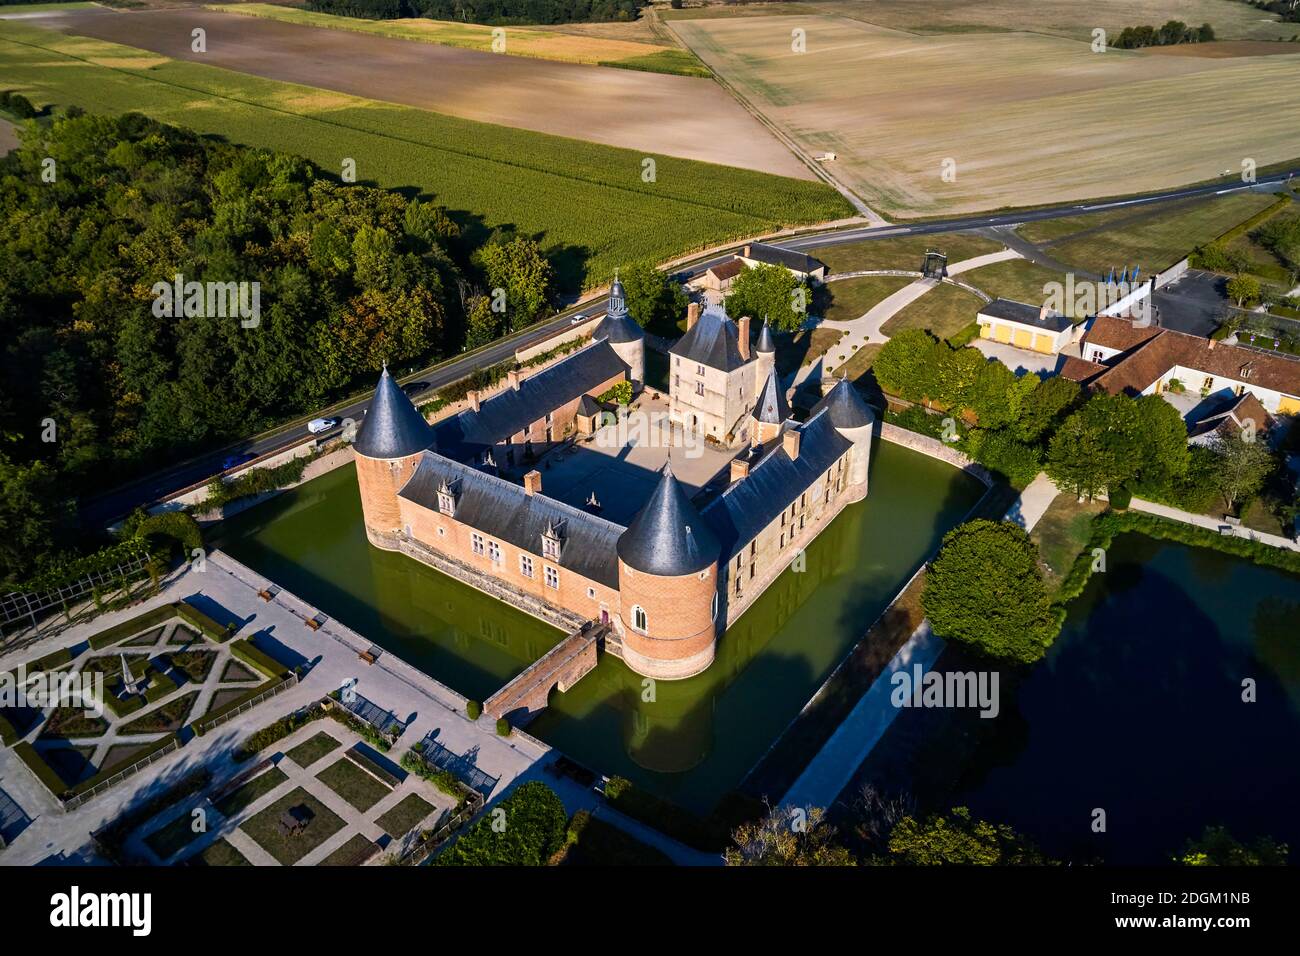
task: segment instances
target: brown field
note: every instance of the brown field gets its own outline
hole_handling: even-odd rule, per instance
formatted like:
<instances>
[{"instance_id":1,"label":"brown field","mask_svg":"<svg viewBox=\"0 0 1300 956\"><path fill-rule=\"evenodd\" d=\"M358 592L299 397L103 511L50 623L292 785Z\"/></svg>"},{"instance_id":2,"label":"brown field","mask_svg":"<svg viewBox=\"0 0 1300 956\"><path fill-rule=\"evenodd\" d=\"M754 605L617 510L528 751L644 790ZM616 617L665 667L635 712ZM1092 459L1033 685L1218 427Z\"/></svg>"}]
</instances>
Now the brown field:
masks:
<instances>
[{"instance_id":1,"label":"brown field","mask_svg":"<svg viewBox=\"0 0 1300 956\"><path fill-rule=\"evenodd\" d=\"M119 12L98 8L64 12L36 22L41 26L270 79L417 107L468 119L804 179L813 175L759 123L711 80L513 57L332 29L321 29L200 9ZM190 31L197 26L207 30L207 53L192 53Z\"/></svg>"},{"instance_id":2,"label":"brown field","mask_svg":"<svg viewBox=\"0 0 1300 956\"><path fill-rule=\"evenodd\" d=\"M688 45L747 101L809 153L836 152L826 169L875 209L902 217L965 213L1123 195L1211 180L1250 157L1260 167L1300 157L1294 117L1300 113L1300 44L1294 54L1229 58L1154 56L1135 51L1092 52L1086 43L1037 33L955 32L924 36L887 29L839 14L672 20L671 24ZM806 30L806 53L791 52L792 30ZM944 162L955 162L956 180L944 181ZM988 11L987 5L966 3L967 9ZM1123 22L1150 22L1134 13ZM910 5L928 14L934 4ZM860 5L876 17L877 5Z\"/></svg>"},{"instance_id":3,"label":"brown field","mask_svg":"<svg viewBox=\"0 0 1300 956\"><path fill-rule=\"evenodd\" d=\"M1284 55L1293 55L1300 51L1300 47L1294 42L1287 42L1244 40L1236 40L1144 48L1141 52L1147 55L1197 57L1218 59L1257 56Z\"/></svg>"}]
</instances>

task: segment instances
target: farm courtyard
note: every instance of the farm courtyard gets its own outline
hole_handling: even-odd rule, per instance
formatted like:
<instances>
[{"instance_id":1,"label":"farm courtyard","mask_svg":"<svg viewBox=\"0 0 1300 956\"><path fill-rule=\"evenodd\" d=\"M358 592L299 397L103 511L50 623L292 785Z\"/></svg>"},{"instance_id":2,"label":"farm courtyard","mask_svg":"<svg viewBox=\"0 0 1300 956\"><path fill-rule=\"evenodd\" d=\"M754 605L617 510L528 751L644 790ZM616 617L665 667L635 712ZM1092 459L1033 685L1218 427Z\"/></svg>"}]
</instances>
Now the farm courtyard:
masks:
<instances>
[{"instance_id":1,"label":"farm courtyard","mask_svg":"<svg viewBox=\"0 0 1300 956\"><path fill-rule=\"evenodd\" d=\"M1262 167L1297 157L1294 117L1300 109L1300 43L1233 43L1229 51L1257 51L1260 55L1198 55L1194 44L1177 56L1113 49L1094 54L1087 40L983 25L928 36L885 27L828 11L849 6L799 7L794 15L672 19L671 28L729 85L809 154L837 153L826 169L878 211L903 217L963 213L1121 195L1240 175L1244 159ZM872 6L852 5L857 16L872 17ZM807 52L794 51L801 30Z\"/></svg>"}]
</instances>

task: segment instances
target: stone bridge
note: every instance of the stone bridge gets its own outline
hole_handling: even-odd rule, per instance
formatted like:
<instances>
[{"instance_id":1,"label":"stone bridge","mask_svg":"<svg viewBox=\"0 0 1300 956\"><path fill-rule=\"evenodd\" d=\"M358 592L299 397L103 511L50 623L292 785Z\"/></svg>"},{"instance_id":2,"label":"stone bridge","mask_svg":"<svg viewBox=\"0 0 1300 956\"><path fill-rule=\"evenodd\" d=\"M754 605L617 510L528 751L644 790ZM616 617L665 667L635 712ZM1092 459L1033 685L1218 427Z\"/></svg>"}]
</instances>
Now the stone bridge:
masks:
<instances>
[{"instance_id":1,"label":"stone bridge","mask_svg":"<svg viewBox=\"0 0 1300 956\"><path fill-rule=\"evenodd\" d=\"M565 692L597 666L598 646L603 642L609 627L590 620L554 647L501 688L484 703L484 712L494 720L506 717L519 726L525 724L545 708L552 688Z\"/></svg>"}]
</instances>

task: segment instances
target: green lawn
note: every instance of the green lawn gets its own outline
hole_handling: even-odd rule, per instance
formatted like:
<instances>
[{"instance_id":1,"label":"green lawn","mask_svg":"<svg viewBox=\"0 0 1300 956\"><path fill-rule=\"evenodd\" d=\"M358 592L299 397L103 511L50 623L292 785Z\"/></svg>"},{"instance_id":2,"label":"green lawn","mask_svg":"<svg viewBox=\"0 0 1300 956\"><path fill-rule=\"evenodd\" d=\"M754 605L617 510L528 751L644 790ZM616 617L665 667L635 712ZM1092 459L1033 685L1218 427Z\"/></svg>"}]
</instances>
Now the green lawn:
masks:
<instances>
[{"instance_id":1,"label":"green lawn","mask_svg":"<svg viewBox=\"0 0 1300 956\"><path fill-rule=\"evenodd\" d=\"M175 853L199 838L207 831L195 832L194 827L194 818L188 810L174 820L144 838L145 842L161 861L165 861Z\"/></svg>"},{"instance_id":2,"label":"green lawn","mask_svg":"<svg viewBox=\"0 0 1300 956\"><path fill-rule=\"evenodd\" d=\"M203 683L206 679L214 664L217 654L212 651L201 651L187 650L168 652L166 656L170 659L172 665L186 675L189 680L194 683Z\"/></svg>"},{"instance_id":3,"label":"green lawn","mask_svg":"<svg viewBox=\"0 0 1300 956\"><path fill-rule=\"evenodd\" d=\"M251 866L252 864L232 845L223 837L195 857L194 862L201 865L210 866Z\"/></svg>"},{"instance_id":4,"label":"green lawn","mask_svg":"<svg viewBox=\"0 0 1300 956\"><path fill-rule=\"evenodd\" d=\"M417 794L411 793L375 821L384 831L395 839L402 837L432 813L435 807Z\"/></svg>"},{"instance_id":5,"label":"green lawn","mask_svg":"<svg viewBox=\"0 0 1300 956\"><path fill-rule=\"evenodd\" d=\"M852 382L856 382L868 373L875 358L883 346L877 343L873 343L862 346L856 351L841 365L832 370L837 377L846 377Z\"/></svg>"},{"instance_id":6,"label":"green lawn","mask_svg":"<svg viewBox=\"0 0 1300 956\"><path fill-rule=\"evenodd\" d=\"M816 328L812 330L801 330L792 335L778 334L776 341L776 355L775 364L778 374L783 377L798 369L802 365L814 362L836 344L844 335L843 331L835 329Z\"/></svg>"},{"instance_id":7,"label":"green lawn","mask_svg":"<svg viewBox=\"0 0 1300 956\"><path fill-rule=\"evenodd\" d=\"M271 767L265 772L254 778L223 798L215 804L216 809L227 818L237 815L261 797L270 792L288 779L287 775L277 767Z\"/></svg>"},{"instance_id":8,"label":"green lawn","mask_svg":"<svg viewBox=\"0 0 1300 956\"><path fill-rule=\"evenodd\" d=\"M1004 298L1037 305L1045 301L1044 285L1053 282L1065 284L1065 276L1043 266L1021 259L1015 259L984 266L961 274L958 279L979 289L994 298Z\"/></svg>"},{"instance_id":9,"label":"green lawn","mask_svg":"<svg viewBox=\"0 0 1300 956\"><path fill-rule=\"evenodd\" d=\"M346 865L360 856L362 852L371 846L372 842L362 834L354 834L343 845L320 861L319 866L337 866Z\"/></svg>"},{"instance_id":10,"label":"green lawn","mask_svg":"<svg viewBox=\"0 0 1300 956\"><path fill-rule=\"evenodd\" d=\"M1071 494L1058 494L1029 535L1039 550L1049 594L1054 594L1089 539L1093 517L1107 508L1105 502L1078 502Z\"/></svg>"},{"instance_id":11,"label":"green lawn","mask_svg":"<svg viewBox=\"0 0 1300 956\"><path fill-rule=\"evenodd\" d=\"M881 329L885 336L891 337L906 329L916 328L929 329L938 337L945 338L953 335L975 320L982 302L977 296L961 288L945 283L937 286L926 293L885 322Z\"/></svg>"},{"instance_id":12,"label":"green lawn","mask_svg":"<svg viewBox=\"0 0 1300 956\"><path fill-rule=\"evenodd\" d=\"M894 292L913 282L913 278L901 276L867 276L828 283L818 290L817 296L820 300L821 314L824 319L834 321L850 321L861 317L873 306Z\"/></svg>"},{"instance_id":13,"label":"green lawn","mask_svg":"<svg viewBox=\"0 0 1300 956\"><path fill-rule=\"evenodd\" d=\"M286 756L303 768L307 768L326 755L342 745L337 739L326 732L322 731L286 752Z\"/></svg>"},{"instance_id":14,"label":"green lawn","mask_svg":"<svg viewBox=\"0 0 1300 956\"><path fill-rule=\"evenodd\" d=\"M324 783L353 807L361 811L367 811L390 792L390 788L358 767L349 759L341 757L317 775L317 779Z\"/></svg>"},{"instance_id":15,"label":"green lawn","mask_svg":"<svg viewBox=\"0 0 1300 956\"><path fill-rule=\"evenodd\" d=\"M642 257L661 261L692 250L783 226L835 219L852 213L846 201L824 184L658 155L656 182L641 181L642 152L470 121L417 109L244 75L88 38L61 35L17 21L0 21L0 70L6 88L22 91L36 104L78 105L90 111L113 113L132 110L236 142L304 155L332 173L346 156L356 159L358 180L429 194L480 233L497 224L513 223L522 234L539 234L565 287L598 284L619 265Z\"/></svg>"},{"instance_id":16,"label":"green lawn","mask_svg":"<svg viewBox=\"0 0 1300 956\"><path fill-rule=\"evenodd\" d=\"M1050 241L1046 251L1053 257L1070 266L1102 275L1112 268L1140 265L1144 275L1164 269L1192 251L1197 246L1210 241L1274 202L1274 196L1254 193L1240 193L1228 196L1158 207L1156 211L1140 210L1088 215L1023 225L1018 230L1022 236L1036 242Z\"/></svg>"},{"instance_id":17,"label":"green lawn","mask_svg":"<svg viewBox=\"0 0 1300 956\"><path fill-rule=\"evenodd\" d=\"M968 233L944 233L928 235L895 237L824 247L810 251L812 256L826 263L832 272L844 272L889 269L921 271L926 251L937 251L946 254L950 265L968 258L1001 250L1004 245L991 239Z\"/></svg>"},{"instance_id":18,"label":"green lawn","mask_svg":"<svg viewBox=\"0 0 1300 956\"><path fill-rule=\"evenodd\" d=\"M345 822L304 789L297 788L245 822L240 829L257 843L283 866L293 865L344 827ZM280 817L285 811L304 805L312 815L310 823L303 829L292 835L281 832Z\"/></svg>"}]
</instances>

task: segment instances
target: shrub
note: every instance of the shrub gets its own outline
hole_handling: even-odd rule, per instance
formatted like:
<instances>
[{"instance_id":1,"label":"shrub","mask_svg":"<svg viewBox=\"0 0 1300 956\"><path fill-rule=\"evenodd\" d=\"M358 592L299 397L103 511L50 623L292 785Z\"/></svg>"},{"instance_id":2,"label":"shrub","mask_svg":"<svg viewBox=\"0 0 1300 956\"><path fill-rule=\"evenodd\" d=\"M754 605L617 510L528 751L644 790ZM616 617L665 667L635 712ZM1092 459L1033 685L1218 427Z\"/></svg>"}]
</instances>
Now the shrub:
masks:
<instances>
[{"instance_id":1,"label":"shrub","mask_svg":"<svg viewBox=\"0 0 1300 956\"><path fill-rule=\"evenodd\" d=\"M564 846L568 815L561 800L549 787L538 781L529 781L522 784L498 804L497 808L503 812L506 825L501 833L493 829L494 816L483 816L453 844L436 858L437 865L466 866L499 865L542 866Z\"/></svg>"},{"instance_id":2,"label":"shrub","mask_svg":"<svg viewBox=\"0 0 1300 956\"><path fill-rule=\"evenodd\" d=\"M12 92L4 92L0 97L0 107L6 110L19 119L29 119L38 115L38 111L33 106L28 98L21 94Z\"/></svg>"},{"instance_id":3,"label":"shrub","mask_svg":"<svg viewBox=\"0 0 1300 956\"><path fill-rule=\"evenodd\" d=\"M386 783L391 788L396 788L402 780L386 768L374 760L355 745L344 753L346 757L363 770L375 776Z\"/></svg>"},{"instance_id":4,"label":"shrub","mask_svg":"<svg viewBox=\"0 0 1300 956\"><path fill-rule=\"evenodd\" d=\"M498 719L496 723L496 730L499 736L504 737L508 737L512 731L512 727L507 719L503 717Z\"/></svg>"},{"instance_id":5,"label":"shrub","mask_svg":"<svg viewBox=\"0 0 1300 956\"><path fill-rule=\"evenodd\" d=\"M235 632L236 626L232 624L220 625L213 619L186 602L182 601L173 605L177 615L183 620L196 628L207 637L219 643L223 643L229 640Z\"/></svg>"},{"instance_id":6,"label":"shrub","mask_svg":"<svg viewBox=\"0 0 1300 956\"><path fill-rule=\"evenodd\" d=\"M242 762L250 759L258 753L290 735L303 726L325 716L324 710L318 706L314 706L304 711L295 712L251 734L234 753L235 762Z\"/></svg>"},{"instance_id":7,"label":"shrub","mask_svg":"<svg viewBox=\"0 0 1300 956\"><path fill-rule=\"evenodd\" d=\"M67 791L67 786L54 770L40 755L31 742L23 741L14 746L13 752L32 772L44 787L50 791L54 796L59 797Z\"/></svg>"},{"instance_id":8,"label":"shrub","mask_svg":"<svg viewBox=\"0 0 1300 956\"><path fill-rule=\"evenodd\" d=\"M625 778L615 776L606 781L604 795L607 802L617 810L693 848L708 852L720 850L730 841L730 828L716 818L702 819L689 811L637 787Z\"/></svg>"},{"instance_id":9,"label":"shrub","mask_svg":"<svg viewBox=\"0 0 1300 956\"><path fill-rule=\"evenodd\" d=\"M121 642L153 626L166 622L177 615L176 605L167 604L136 616L91 636L87 641L91 649L98 650Z\"/></svg>"},{"instance_id":10,"label":"shrub","mask_svg":"<svg viewBox=\"0 0 1300 956\"><path fill-rule=\"evenodd\" d=\"M136 537L147 538L152 535L161 535L172 539L179 543L184 556L188 556L203 546L202 532L196 520L186 511L171 511L150 515L144 515L134 522L133 533Z\"/></svg>"},{"instance_id":11,"label":"shrub","mask_svg":"<svg viewBox=\"0 0 1300 956\"><path fill-rule=\"evenodd\" d=\"M466 712L469 719L475 721L479 718L482 712L482 704L475 700L468 700L466 704Z\"/></svg>"},{"instance_id":12,"label":"shrub","mask_svg":"<svg viewBox=\"0 0 1300 956\"><path fill-rule=\"evenodd\" d=\"M19 740L19 735L17 730L11 722L0 712L0 745L6 746L10 746Z\"/></svg>"},{"instance_id":13,"label":"shrub","mask_svg":"<svg viewBox=\"0 0 1300 956\"><path fill-rule=\"evenodd\" d=\"M1121 510L1127 509L1130 505L1132 497L1131 491L1125 485L1119 485L1112 489L1108 489L1108 498L1110 506L1116 509Z\"/></svg>"}]
</instances>

